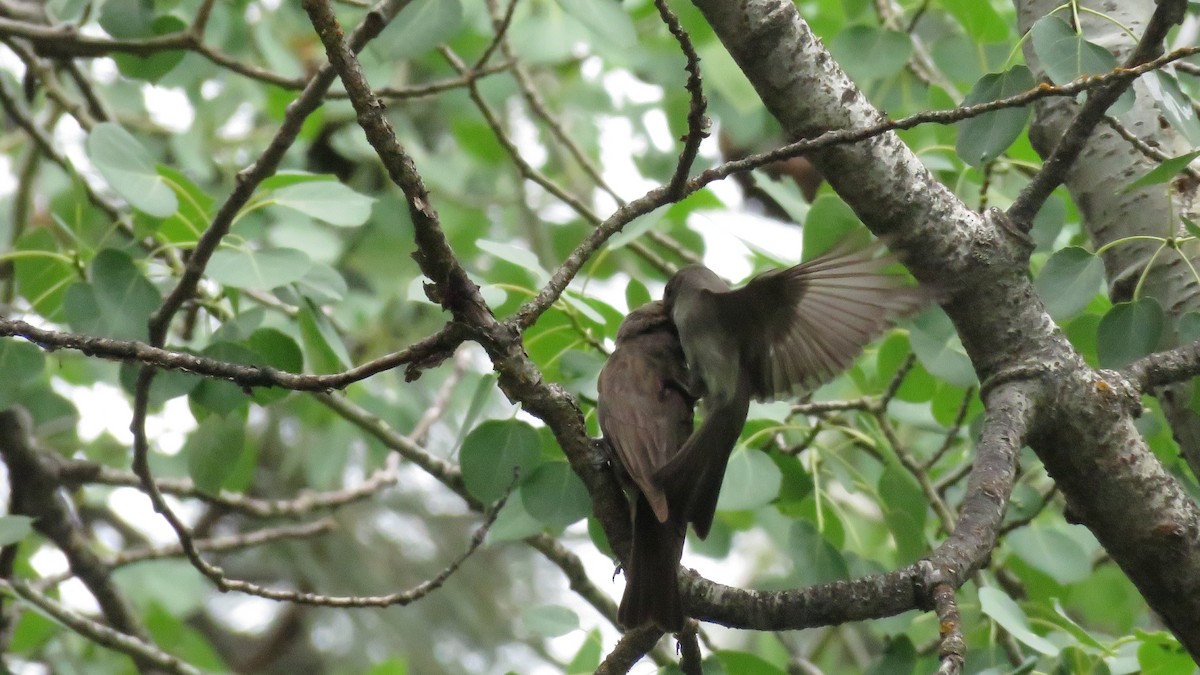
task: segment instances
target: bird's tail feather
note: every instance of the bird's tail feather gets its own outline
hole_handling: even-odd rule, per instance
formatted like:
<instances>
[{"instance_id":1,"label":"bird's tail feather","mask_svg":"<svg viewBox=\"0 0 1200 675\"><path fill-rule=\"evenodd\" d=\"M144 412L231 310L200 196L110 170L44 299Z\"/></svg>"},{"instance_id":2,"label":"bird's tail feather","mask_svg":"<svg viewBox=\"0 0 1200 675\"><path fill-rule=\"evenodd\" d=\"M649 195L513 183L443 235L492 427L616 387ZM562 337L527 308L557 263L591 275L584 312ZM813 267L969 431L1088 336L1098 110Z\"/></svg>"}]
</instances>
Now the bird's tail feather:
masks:
<instances>
[{"instance_id":1,"label":"bird's tail feather","mask_svg":"<svg viewBox=\"0 0 1200 675\"><path fill-rule=\"evenodd\" d=\"M678 525L672 521L660 524L645 497L640 494L634 511L633 542L629 565L625 571L627 583L618 611L618 622L628 630L652 622L664 631L676 633L683 629L684 617L678 588L677 571L682 554L686 525Z\"/></svg>"},{"instance_id":2,"label":"bird's tail feather","mask_svg":"<svg viewBox=\"0 0 1200 675\"><path fill-rule=\"evenodd\" d=\"M703 422L684 444L677 455L653 476L666 496L670 519L685 523L690 522L701 539L705 539L710 530L729 457L745 423L748 412L749 395L738 395L734 400L707 411Z\"/></svg>"}]
</instances>

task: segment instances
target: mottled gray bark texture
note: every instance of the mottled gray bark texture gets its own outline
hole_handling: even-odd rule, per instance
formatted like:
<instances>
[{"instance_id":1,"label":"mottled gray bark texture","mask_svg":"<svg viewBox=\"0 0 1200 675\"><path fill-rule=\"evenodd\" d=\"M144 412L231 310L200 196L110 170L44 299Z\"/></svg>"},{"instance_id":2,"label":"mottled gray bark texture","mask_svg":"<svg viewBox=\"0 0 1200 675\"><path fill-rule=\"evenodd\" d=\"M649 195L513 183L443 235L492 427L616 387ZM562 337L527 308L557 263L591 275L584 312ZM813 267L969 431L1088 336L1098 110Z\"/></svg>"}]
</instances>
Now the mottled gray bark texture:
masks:
<instances>
[{"instance_id":1,"label":"mottled gray bark texture","mask_svg":"<svg viewBox=\"0 0 1200 675\"><path fill-rule=\"evenodd\" d=\"M1137 397L1122 379L1088 368L1049 317L1028 280L1028 245L1003 214L993 211L981 218L936 180L898 138L891 133L807 155L870 229L888 241L922 283L936 285L986 391L1002 382L1022 381L1032 386L1033 426L1027 440L1060 485L1074 517L1091 530L1194 657L1200 656L1200 514L1182 487L1153 456L1131 422L1139 409ZM795 138L816 136L828 130L863 127L882 118L839 67L788 0L694 0L786 133ZM1105 170L1106 184L1096 190L1110 198L1129 177ZM1077 164L1091 167L1099 161L1084 159Z\"/></svg>"},{"instance_id":2,"label":"mottled gray bark texture","mask_svg":"<svg viewBox=\"0 0 1200 675\"><path fill-rule=\"evenodd\" d=\"M1178 215L1195 215L1196 184L1187 180L1125 192L1124 187L1156 165L1107 124L1096 128L1082 156L1066 177L1066 185L1083 218L1083 224L1096 248L1133 235L1171 236L1186 235ZM1175 251L1163 251L1146 270L1160 244L1145 240L1122 243L1108 250L1103 257L1113 302L1130 300L1138 281L1145 275L1140 295L1155 298L1167 313L1161 348L1178 346L1177 321L1182 314L1200 309L1200 287L1187 263ZM1082 2L1082 6L1104 12L1113 22L1082 12L1078 15L1085 38L1114 52L1120 60L1134 47L1134 39L1116 24L1126 25L1138 36L1158 4L1153 0ZM1115 117L1125 129L1167 156L1176 156L1194 150L1189 142L1167 124L1145 82L1139 81L1133 86L1138 98L1132 109ZM1200 475L1200 418L1190 408L1193 384L1186 382L1155 389L1184 457L1195 474ZM1038 103L1030 138L1037 152L1047 157L1078 107L1071 99L1044 99ZM1041 0L1015 2L1022 32L1060 3ZM1030 42L1025 43L1025 58L1036 75L1042 73ZM1193 241L1182 250L1196 263L1200 249Z\"/></svg>"}]
</instances>

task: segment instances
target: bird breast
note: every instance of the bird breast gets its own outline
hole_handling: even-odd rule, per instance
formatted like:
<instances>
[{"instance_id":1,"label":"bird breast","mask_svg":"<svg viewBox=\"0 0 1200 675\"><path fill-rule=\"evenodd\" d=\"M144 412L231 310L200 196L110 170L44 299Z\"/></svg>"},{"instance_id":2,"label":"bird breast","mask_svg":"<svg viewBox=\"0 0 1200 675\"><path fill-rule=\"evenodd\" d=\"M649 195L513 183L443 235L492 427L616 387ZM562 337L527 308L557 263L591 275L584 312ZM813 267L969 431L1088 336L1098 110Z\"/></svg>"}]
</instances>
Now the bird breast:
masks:
<instances>
[{"instance_id":1,"label":"bird breast","mask_svg":"<svg viewBox=\"0 0 1200 675\"><path fill-rule=\"evenodd\" d=\"M672 317L676 325L687 364L693 378L698 378L703 381L706 407L718 400L730 400L736 393L740 367L739 348L735 333L730 327L723 325L710 291L697 289L687 294L695 297L680 297L675 304Z\"/></svg>"}]
</instances>

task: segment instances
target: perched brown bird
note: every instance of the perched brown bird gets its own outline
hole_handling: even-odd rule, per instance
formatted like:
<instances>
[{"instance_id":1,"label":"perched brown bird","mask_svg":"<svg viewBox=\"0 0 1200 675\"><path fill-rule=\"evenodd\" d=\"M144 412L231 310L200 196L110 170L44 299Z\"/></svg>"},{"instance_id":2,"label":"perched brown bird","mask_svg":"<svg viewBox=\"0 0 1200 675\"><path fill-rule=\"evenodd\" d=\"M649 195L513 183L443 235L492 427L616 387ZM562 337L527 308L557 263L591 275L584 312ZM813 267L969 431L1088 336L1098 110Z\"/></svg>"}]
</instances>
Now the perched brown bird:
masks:
<instances>
[{"instance_id":1,"label":"perched brown bird","mask_svg":"<svg viewBox=\"0 0 1200 675\"><path fill-rule=\"evenodd\" d=\"M687 391L687 373L677 334L661 302L652 302L630 312L619 328L614 351L599 375L598 421L623 470L622 481L633 494L633 541L629 565L625 569L627 584L618 612L618 620L625 628L634 628L652 621L668 633L682 630L684 618L676 578L686 532L686 522L669 511L665 495L651 477L676 455L693 430L694 399Z\"/></svg>"},{"instance_id":2,"label":"perched brown bird","mask_svg":"<svg viewBox=\"0 0 1200 675\"><path fill-rule=\"evenodd\" d=\"M884 272L896 258L877 255L882 247L875 245L855 250L844 246L802 264L761 274L736 291L705 266L693 265L681 269L667 284L663 301L677 330L689 373L688 391L703 398L704 421L674 457L657 471L650 481L666 495L668 520L692 523L699 537L705 538L710 529L728 459L746 420L750 399L771 400L815 387L847 367L868 342L899 318L915 312L931 299L930 293L906 284L904 277Z\"/></svg>"}]
</instances>

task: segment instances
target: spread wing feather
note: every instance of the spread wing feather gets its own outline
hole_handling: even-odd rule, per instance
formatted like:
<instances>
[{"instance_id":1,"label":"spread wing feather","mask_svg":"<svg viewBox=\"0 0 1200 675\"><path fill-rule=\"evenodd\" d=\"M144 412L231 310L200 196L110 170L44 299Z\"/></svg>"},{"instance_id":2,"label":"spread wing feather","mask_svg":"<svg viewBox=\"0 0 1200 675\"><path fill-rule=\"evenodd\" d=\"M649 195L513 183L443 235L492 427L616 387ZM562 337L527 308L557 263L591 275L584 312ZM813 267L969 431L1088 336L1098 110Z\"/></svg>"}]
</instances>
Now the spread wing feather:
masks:
<instances>
[{"instance_id":1,"label":"spread wing feather","mask_svg":"<svg viewBox=\"0 0 1200 675\"><path fill-rule=\"evenodd\" d=\"M908 284L903 276L884 271L896 260L893 256L879 256L880 244L857 250L839 249L794 267L766 272L754 278L742 288L720 295L721 315L744 326L757 326L760 330L742 330L742 364L754 399L766 400L785 397L801 390L811 390L847 367L863 347L894 322L917 311L931 300L930 292Z\"/></svg>"}]
</instances>

